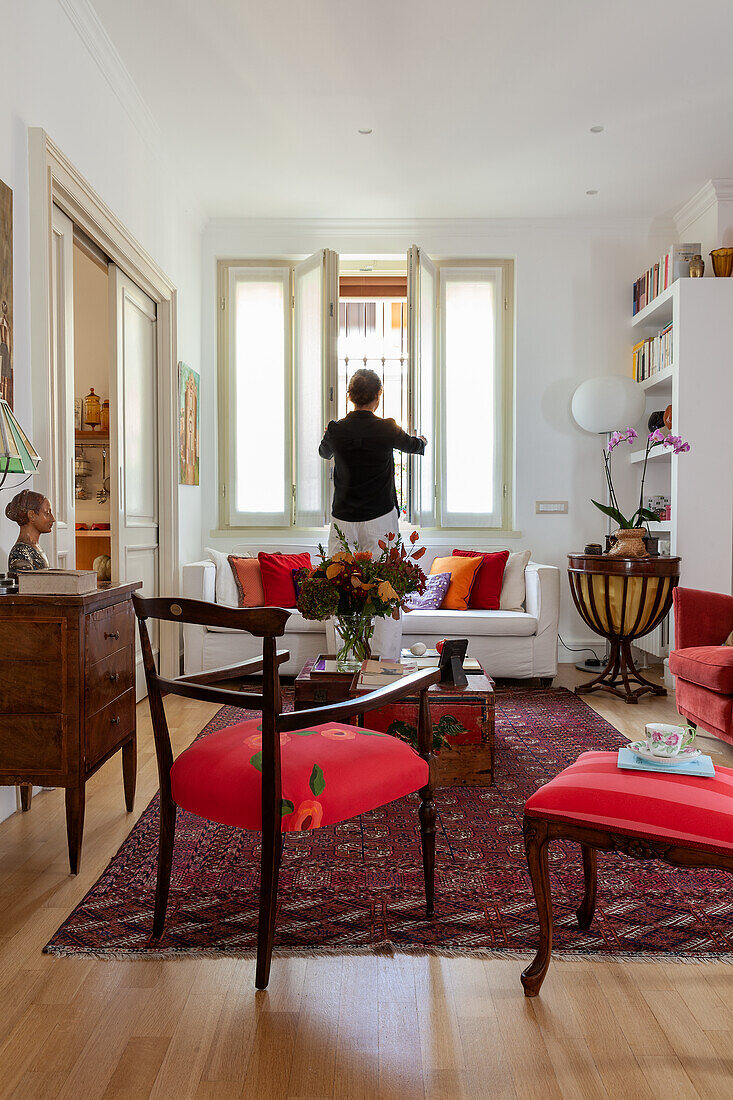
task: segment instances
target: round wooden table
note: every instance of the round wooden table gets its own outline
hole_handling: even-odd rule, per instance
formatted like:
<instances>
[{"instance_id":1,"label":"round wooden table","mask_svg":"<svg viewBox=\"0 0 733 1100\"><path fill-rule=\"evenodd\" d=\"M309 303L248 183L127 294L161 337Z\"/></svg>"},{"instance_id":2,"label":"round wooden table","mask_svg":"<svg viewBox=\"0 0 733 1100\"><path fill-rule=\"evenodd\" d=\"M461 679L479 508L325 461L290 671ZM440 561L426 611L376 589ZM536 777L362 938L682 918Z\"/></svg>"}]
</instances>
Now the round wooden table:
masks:
<instances>
[{"instance_id":1,"label":"round wooden table","mask_svg":"<svg viewBox=\"0 0 733 1100\"><path fill-rule=\"evenodd\" d=\"M613 558L601 555L571 554L568 558L568 572L571 591L576 608L587 625L610 642L610 658L600 675L575 689L578 695L604 689L629 703L636 703L643 694L666 695L666 689L645 679L636 668L631 651L631 642L655 630L671 609L673 592L679 581L680 557L653 557L641 559Z\"/></svg>"}]
</instances>

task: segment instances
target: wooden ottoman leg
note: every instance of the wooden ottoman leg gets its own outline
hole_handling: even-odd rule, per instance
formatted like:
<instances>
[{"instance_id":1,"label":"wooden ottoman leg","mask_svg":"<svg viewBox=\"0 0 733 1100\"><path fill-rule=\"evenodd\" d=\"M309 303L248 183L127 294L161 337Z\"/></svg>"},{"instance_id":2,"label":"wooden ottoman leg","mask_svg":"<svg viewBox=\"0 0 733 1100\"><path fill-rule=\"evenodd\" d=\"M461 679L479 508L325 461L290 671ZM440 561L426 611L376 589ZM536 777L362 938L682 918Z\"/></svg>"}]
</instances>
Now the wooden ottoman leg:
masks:
<instances>
[{"instance_id":1,"label":"wooden ottoman leg","mask_svg":"<svg viewBox=\"0 0 733 1100\"><path fill-rule=\"evenodd\" d=\"M536 956L530 965L523 971L521 978L525 996L533 997L538 995L549 965L552 947L552 907L548 863L548 824L542 820L525 816L523 825L525 850L538 913L540 940Z\"/></svg>"},{"instance_id":2,"label":"wooden ottoman leg","mask_svg":"<svg viewBox=\"0 0 733 1100\"><path fill-rule=\"evenodd\" d=\"M576 911L579 927L584 930L589 929L594 915L596 904L597 882L597 853L595 849L585 844L581 844L584 874L585 890L584 897L581 905Z\"/></svg>"},{"instance_id":3,"label":"wooden ottoman leg","mask_svg":"<svg viewBox=\"0 0 733 1100\"><path fill-rule=\"evenodd\" d=\"M21 809L24 813L29 811L31 807L32 793L32 784L20 784L20 793Z\"/></svg>"}]
</instances>

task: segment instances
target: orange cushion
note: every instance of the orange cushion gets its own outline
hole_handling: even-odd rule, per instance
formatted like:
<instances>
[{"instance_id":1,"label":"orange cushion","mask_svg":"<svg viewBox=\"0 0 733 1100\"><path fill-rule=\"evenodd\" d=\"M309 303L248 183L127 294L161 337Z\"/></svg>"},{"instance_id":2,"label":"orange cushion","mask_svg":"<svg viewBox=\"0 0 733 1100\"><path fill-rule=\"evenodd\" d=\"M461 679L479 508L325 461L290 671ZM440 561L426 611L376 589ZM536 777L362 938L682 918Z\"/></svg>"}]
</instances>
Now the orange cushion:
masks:
<instances>
[{"instance_id":1,"label":"orange cushion","mask_svg":"<svg viewBox=\"0 0 733 1100\"><path fill-rule=\"evenodd\" d=\"M409 745L389 735L341 723L329 723L281 734L282 831L301 831L328 825L354 817L416 791L428 782L428 765ZM171 769L172 796L179 806L211 821L253 830L261 828L261 720L253 719L216 731L195 742L177 757Z\"/></svg>"},{"instance_id":2,"label":"orange cushion","mask_svg":"<svg viewBox=\"0 0 733 1100\"><path fill-rule=\"evenodd\" d=\"M654 840L660 839L687 847L731 853L733 849L733 770L716 764L714 778L622 770L617 767L617 753L590 751L582 754L577 761L531 795L524 808L528 816L599 828L611 832Z\"/></svg>"},{"instance_id":3,"label":"orange cushion","mask_svg":"<svg viewBox=\"0 0 733 1100\"><path fill-rule=\"evenodd\" d=\"M436 558L431 565L430 574L450 573L451 581L440 608L451 610L467 610L472 589L479 571L483 563L483 557L449 556L451 557Z\"/></svg>"},{"instance_id":4,"label":"orange cushion","mask_svg":"<svg viewBox=\"0 0 733 1100\"><path fill-rule=\"evenodd\" d=\"M237 591L239 607L259 607L264 605L265 600L260 563L257 558L229 555L228 560L232 570Z\"/></svg>"}]
</instances>

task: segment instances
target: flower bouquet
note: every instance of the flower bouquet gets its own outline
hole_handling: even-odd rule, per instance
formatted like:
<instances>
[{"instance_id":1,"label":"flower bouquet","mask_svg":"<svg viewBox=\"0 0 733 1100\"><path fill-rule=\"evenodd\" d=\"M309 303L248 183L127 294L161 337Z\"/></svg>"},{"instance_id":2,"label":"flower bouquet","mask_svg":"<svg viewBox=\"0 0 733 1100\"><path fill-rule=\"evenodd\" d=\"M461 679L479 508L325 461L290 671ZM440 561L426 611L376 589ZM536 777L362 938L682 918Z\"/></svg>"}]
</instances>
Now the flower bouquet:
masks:
<instances>
[{"instance_id":1,"label":"flower bouquet","mask_svg":"<svg viewBox=\"0 0 733 1100\"><path fill-rule=\"evenodd\" d=\"M671 449L676 456L689 451L691 446L679 436L667 434L660 428L650 432L647 438L640 487L639 504L635 512L629 518L621 513L613 484L611 468L611 456L614 449L622 443L632 443L638 438L638 434L632 427L623 432L617 431L612 433L603 454L610 504L606 506L595 500L591 501L601 512L615 520L620 529L614 534L617 540L616 546L610 551L610 555L638 557L646 556L646 550L642 542L645 531L643 523L660 520L659 514L643 506L644 490L648 462L651 451L660 446Z\"/></svg>"},{"instance_id":2,"label":"flower bouquet","mask_svg":"<svg viewBox=\"0 0 733 1100\"><path fill-rule=\"evenodd\" d=\"M425 552L425 547L417 548L418 532L411 533L409 550L399 534L389 533L386 540L379 540L380 555L376 557L369 551L350 546L341 529L337 525L335 529L342 549L329 558L319 544L320 563L311 570L301 570L297 578L300 588L296 606L304 618L321 621L334 617L342 643L337 654L337 664L340 671L357 671L371 654L370 644L376 618L397 617L404 598L411 593L424 591L426 578L417 561Z\"/></svg>"}]
</instances>

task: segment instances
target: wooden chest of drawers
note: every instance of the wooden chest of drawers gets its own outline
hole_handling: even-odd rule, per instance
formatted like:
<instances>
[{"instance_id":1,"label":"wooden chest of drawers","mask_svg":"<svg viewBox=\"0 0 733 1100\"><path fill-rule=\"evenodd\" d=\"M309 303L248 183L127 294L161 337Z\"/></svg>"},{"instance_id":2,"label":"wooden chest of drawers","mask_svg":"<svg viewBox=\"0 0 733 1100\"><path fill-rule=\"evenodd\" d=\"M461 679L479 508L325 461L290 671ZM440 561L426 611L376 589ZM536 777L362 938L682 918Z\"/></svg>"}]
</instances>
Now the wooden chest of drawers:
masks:
<instances>
[{"instance_id":1,"label":"wooden chest of drawers","mask_svg":"<svg viewBox=\"0 0 733 1100\"><path fill-rule=\"evenodd\" d=\"M128 812L133 808L136 777L135 620L130 593L140 586L139 582L98 591L88 596L0 596L0 785L20 784L23 810L29 809L31 785L65 787L69 861L72 874L79 870L82 843L86 780L112 755L121 749L125 799Z\"/></svg>"}]
</instances>

